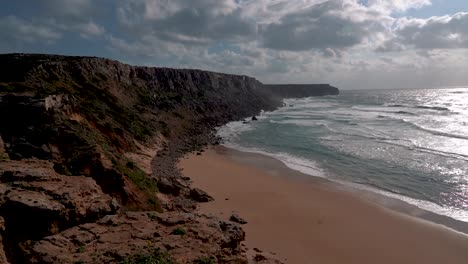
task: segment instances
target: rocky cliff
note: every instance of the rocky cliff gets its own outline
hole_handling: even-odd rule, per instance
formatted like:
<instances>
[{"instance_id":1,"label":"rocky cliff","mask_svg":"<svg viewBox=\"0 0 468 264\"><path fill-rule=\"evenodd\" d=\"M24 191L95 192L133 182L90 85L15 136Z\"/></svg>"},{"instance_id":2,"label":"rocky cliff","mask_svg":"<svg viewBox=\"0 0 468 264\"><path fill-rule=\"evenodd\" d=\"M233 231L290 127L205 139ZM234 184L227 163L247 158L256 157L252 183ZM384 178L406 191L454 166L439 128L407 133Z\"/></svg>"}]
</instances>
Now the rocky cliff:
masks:
<instances>
[{"instance_id":1,"label":"rocky cliff","mask_svg":"<svg viewBox=\"0 0 468 264\"><path fill-rule=\"evenodd\" d=\"M23 54L0 55L0 263L247 263L245 249L241 245L245 235L241 227L236 223L196 214L197 203L210 201L211 197L201 190L191 188L189 179L182 177L176 166L177 160L188 152L202 151L207 144L217 144L219 140L214 134L215 128L228 122L255 115L262 110L272 110L282 105L281 97L289 97L330 94L333 89L329 87L297 87L290 91L283 87L262 86L255 78L196 70L138 67L103 58ZM279 263L261 256L256 256L252 263Z\"/></svg>"},{"instance_id":2,"label":"rocky cliff","mask_svg":"<svg viewBox=\"0 0 468 264\"><path fill-rule=\"evenodd\" d=\"M263 110L272 110L282 105L281 101L268 95L257 80L250 77L194 70L180 70L164 68L136 67L108 59L26 54L0 55L0 243L0 263L130 263L148 263L140 261L156 260L160 263L246 263L247 259L240 242L244 239L244 233L238 224L198 215L194 211L198 202L208 201L212 198L201 190L191 188L189 180L181 176L175 165L180 157L189 151L203 151L204 145L217 143L214 128L227 122L254 115Z\"/></svg>"},{"instance_id":3,"label":"rocky cliff","mask_svg":"<svg viewBox=\"0 0 468 264\"><path fill-rule=\"evenodd\" d=\"M316 96L335 95L339 95L339 89L328 84L265 84L263 86L266 92L270 93L277 96L281 98L298 98Z\"/></svg>"}]
</instances>

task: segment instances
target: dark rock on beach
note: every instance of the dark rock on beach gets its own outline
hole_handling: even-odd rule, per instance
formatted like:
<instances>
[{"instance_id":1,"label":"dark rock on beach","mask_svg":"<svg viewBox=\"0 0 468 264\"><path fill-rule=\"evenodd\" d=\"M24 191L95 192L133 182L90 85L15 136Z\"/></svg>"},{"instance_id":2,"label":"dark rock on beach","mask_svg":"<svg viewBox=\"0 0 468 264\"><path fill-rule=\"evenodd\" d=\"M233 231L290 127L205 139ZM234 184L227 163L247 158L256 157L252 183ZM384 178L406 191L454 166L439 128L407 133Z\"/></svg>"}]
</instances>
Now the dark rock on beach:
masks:
<instances>
[{"instance_id":1,"label":"dark rock on beach","mask_svg":"<svg viewBox=\"0 0 468 264\"><path fill-rule=\"evenodd\" d=\"M242 224L246 224L248 223L247 221L236 214L232 214L229 220L233 222L238 223L244 225Z\"/></svg>"},{"instance_id":2,"label":"dark rock on beach","mask_svg":"<svg viewBox=\"0 0 468 264\"><path fill-rule=\"evenodd\" d=\"M198 202L203 202L201 203L213 201L214 199L204 191L200 189L196 188L190 190L190 198Z\"/></svg>"}]
</instances>

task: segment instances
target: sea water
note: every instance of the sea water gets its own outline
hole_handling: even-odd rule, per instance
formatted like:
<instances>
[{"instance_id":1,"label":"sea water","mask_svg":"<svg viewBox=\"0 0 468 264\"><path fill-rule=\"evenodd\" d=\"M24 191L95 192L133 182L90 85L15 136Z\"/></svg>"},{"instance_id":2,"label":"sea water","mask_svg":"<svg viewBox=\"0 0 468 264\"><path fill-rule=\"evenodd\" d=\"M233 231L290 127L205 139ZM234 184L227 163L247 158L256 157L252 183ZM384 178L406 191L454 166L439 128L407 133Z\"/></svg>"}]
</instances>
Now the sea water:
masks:
<instances>
[{"instance_id":1,"label":"sea water","mask_svg":"<svg viewBox=\"0 0 468 264\"><path fill-rule=\"evenodd\" d=\"M232 122L219 129L218 134L224 138L226 146L245 151L257 152L272 156L282 161L291 168L313 176L323 177L396 198L430 211L462 221L468 222L468 89L462 88L446 89L342 91L340 95L285 100L285 106L273 112L262 113L258 121L244 122Z\"/></svg>"}]
</instances>

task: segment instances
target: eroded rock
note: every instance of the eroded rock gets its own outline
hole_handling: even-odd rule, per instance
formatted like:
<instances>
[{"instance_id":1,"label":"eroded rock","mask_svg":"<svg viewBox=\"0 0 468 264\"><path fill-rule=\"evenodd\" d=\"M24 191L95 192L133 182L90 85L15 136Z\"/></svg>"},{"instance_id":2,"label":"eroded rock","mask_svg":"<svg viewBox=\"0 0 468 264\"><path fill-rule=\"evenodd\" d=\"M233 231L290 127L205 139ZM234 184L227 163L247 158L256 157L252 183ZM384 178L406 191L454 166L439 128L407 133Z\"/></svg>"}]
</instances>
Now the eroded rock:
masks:
<instances>
[{"instance_id":1,"label":"eroded rock","mask_svg":"<svg viewBox=\"0 0 468 264\"><path fill-rule=\"evenodd\" d=\"M20 161L0 161L0 215L5 219L5 231L3 237L9 257L21 262L24 255L22 244L30 240L41 239L48 235L55 234L74 225L89 222L95 221L109 214L114 214L119 211L119 206L114 199L104 193L92 178L80 176L65 176L57 174L53 169L53 164L47 161L31 160L24 160Z\"/></svg>"},{"instance_id":2,"label":"eroded rock","mask_svg":"<svg viewBox=\"0 0 468 264\"><path fill-rule=\"evenodd\" d=\"M8 263L6 255L4 250L3 241L3 234L5 230L5 222L3 218L4 217L0 217L0 264L6 264Z\"/></svg>"},{"instance_id":3,"label":"eroded rock","mask_svg":"<svg viewBox=\"0 0 468 264\"><path fill-rule=\"evenodd\" d=\"M119 216L115 215L107 216L95 223L84 224L64 231L59 234L47 237L35 243L32 248L32 258L35 263L75 263L81 261L87 263L112 263L122 261L132 256L149 253L157 249L167 252L179 263L191 263L197 259L211 257L217 259L221 263L247 263L246 257L237 253L240 247L240 243L244 238L244 234L240 227L230 223L220 222L215 218L194 214L181 215L180 213L133 212ZM174 229L185 230L183 235L174 235ZM238 261L231 262L223 261L229 259Z\"/></svg>"},{"instance_id":4,"label":"eroded rock","mask_svg":"<svg viewBox=\"0 0 468 264\"><path fill-rule=\"evenodd\" d=\"M242 224L247 224L248 222L244 219L240 217L240 216L236 214L232 214L229 220L233 222L238 223L244 225Z\"/></svg>"},{"instance_id":5,"label":"eroded rock","mask_svg":"<svg viewBox=\"0 0 468 264\"><path fill-rule=\"evenodd\" d=\"M213 201L214 199L204 191L200 189L196 188L190 190L190 198L198 202L203 202L201 203Z\"/></svg>"}]
</instances>

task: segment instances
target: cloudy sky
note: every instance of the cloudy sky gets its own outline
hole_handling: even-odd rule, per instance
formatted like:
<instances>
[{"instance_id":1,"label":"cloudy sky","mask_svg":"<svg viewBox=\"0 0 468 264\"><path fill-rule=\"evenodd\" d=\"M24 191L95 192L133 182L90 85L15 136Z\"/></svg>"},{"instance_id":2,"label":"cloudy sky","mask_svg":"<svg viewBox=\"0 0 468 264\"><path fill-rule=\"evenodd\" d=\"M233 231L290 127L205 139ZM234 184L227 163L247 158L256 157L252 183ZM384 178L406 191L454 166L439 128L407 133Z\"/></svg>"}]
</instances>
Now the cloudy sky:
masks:
<instances>
[{"instance_id":1,"label":"cloudy sky","mask_svg":"<svg viewBox=\"0 0 468 264\"><path fill-rule=\"evenodd\" d=\"M0 11L0 53L21 52L48 53L72 55L88 55L113 58L130 64L184 68L195 68L254 76L265 83L330 83L343 89L414 88L453 86L468 86L468 0L225 0L17 0L3 2Z\"/></svg>"}]
</instances>

